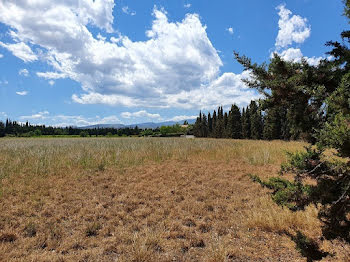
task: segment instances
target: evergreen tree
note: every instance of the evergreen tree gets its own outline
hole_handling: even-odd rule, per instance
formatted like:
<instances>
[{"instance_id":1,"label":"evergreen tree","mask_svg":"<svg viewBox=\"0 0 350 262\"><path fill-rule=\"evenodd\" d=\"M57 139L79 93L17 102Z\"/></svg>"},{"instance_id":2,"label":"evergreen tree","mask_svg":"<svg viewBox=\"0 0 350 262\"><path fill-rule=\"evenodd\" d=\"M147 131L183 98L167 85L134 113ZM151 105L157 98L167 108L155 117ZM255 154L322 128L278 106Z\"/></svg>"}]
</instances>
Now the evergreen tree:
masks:
<instances>
[{"instance_id":1,"label":"evergreen tree","mask_svg":"<svg viewBox=\"0 0 350 262\"><path fill-rule=\"evenodd\" d=\"M286 124L281 122L286 122L285 117L283 108L276 106L274 107L268 108L265 112L264 120L263 135L263 139L269 140L278 139L285 139L282 124Z\"/></svg>"},{"instance_id":2,"label":"evergreen tree","mask_svg":"<svg viewBox=\"0 0 350 262\"><path fill-rule=\"evenodd\" d=\"M228 132L228 116L227 112L224 113L223 122L223 137L227 138L231 137L230 136Z\"/></svg>"},{"instance_id":3,"label":"evergreen tree","mask_svg":"<svg viewBox=\"0 0 350 262\"><path fill-rule=\"evenodd\" d=\"M208 135L209 131L207 118L205 114L203 112L202 116L201 129L201 137L208 137Z\"/></svg>"},{"instance_id":4,"label":"evergreen tree","mask_svg":"<svg viewBox=\"0 0 350 262\"><path fill-rule=\"evenodd\" d=\"M209 111L208 116L208 137L211 137L212 136L213 128L213 120Z\"/></svg>"},{"instance_id":5,"label":"evergreen tree","mask_svg":"<svg viewBox=\"0 0 350 262\"><path fill-rule=\"evenodd\" d=\"M250 111L249 109L250 115L250 130L251 138L254 139L261 139L262 133L262 119L261 112L258 107L257 103L255 101L251 101L250 106Z\"/></svg>"},{"instance_id":6,"label":"evergreen tree","mask_svg":"<svg viewBox=\"0 0 350 262\"><path fill-rule=\"evenodd\" d=\"M217 137L215 136L217 121L217 115L215 109L213 113L212 124L212 132L211 137Z\"/></svg>"},{"instance_id":7,"label":"evergreen tree","mask_svg":"<svg viewBox=\"0 0 350 262\"><path fill-rule=\"evenodd\" d=\"M264 63L261 65L253 64L249 58L235 53L237 61L243 65L246 70L250 70L253 78L243 80L249 87L257 89L264 97L262 105L262 110L276 106L280 106L287 109L288 126L291 137L295 139L300 137L305 138L310 141L314 140L316 130L322 126L325 121L324 115L321 113L324 105L324 101L335 89L340 79L338 70L330 74L329 73L332 66L326 60L321 62L319 66L311 66L304 60L299 63L284 60L275 53L268 66Z\"/></svg>"},{"instance_id":8,"label":"evergreen tree","mask_svg":"<svg viewBox=\"0 0 350 262\"><path fill-rule=\"evenodd\" d=\"M241 115L240 110L236 104L232 105L229 115L228 122L228 128L230 137L236 139L240 139L242 136L242 128Z\"/></svg>"},{"instance_id":9,"label":"evergreen tree","mask_svg":"<svg viewBox=\"0 0 350 262\"><path fill-rule=\"evenodd\" d=\"M242 118L242 137L245 139L249 139L251 138L250 129L250 113L249 108L247 105L246 109L243 109Z\"/></svg>"},{"instance_id":10,"label":"evergreen tree","mask_svg":"<svg viewBox=\"0 0 350 262\"><path fill-rule=\"evenodd\" d=\"M310 66L304 61L297 63L284 61L276 55L272 60L267 71L265 65L259 66L251 63L249 59L237 56L238 60L248 69L252 70L252 80L247 81L251 87L254 87L266 95L265 105L267 109L277 105L285 106L288 123L292 139L297 135L309 135L313 144L304 151L289 155L289 162L282 166L282 172L294 173L294 182L285 187L278 183L271 185L275 199L279 198L279 204L284 204L293 210L303 210L306 206L311 204L320 206L318 217L322 220L323 234L327 239L343 239L350 242L350 46L350 30L342 32L343 44L336 42L329 42L328 45L333 47L331 53L335 57L334 61L322 60L318 66ZM345 0L345 14L350 20L350 0ZM305 180L314 180L314 184L306 183ZM327 148L332 149L325 154Z\"/></svg>"},{"instance_id":11,"label":"evergreen tree","mask_svg":"<svg viewBox=\"0 0 350 262\"><path fill-rule=\"evenodd\" d=\"M214 137L217 138L223 138L224 136L224 123L223 119L219 119L216 124L214 132Z\"/></svg>"},{"instance_id":12,"label":"evergreen tree","mask_svg":"<svg viewBox=\"0 0 350 262\"><path fill-rule=\"evenodd\" d=\"M197 118L195 123L193 127L193 132L194 136L198 137L202 137L202 132L201 128L202 124L202 114L200 110L199 116Z\"/></svg>"},{"instance_id":13,"label":"evergreen tree","mask_svg":"<svg viewBox=\"0 0 350 262\"><path fill-rule=\"evenodd\" d=\"M218 109L218 120L222 120L223 118L223 109L221 105Z\"/></svg>"},{"instance_id":14,"label":"evergreen tree","mask_svg":"<svg viewBox=\"0 0 350 262\"><path fill-rule=\"evenodd\" d=\"M0 123L0 137L4 137L5 135L5 126L3 122L1 120Z\"/></svg>"}]
</instances>

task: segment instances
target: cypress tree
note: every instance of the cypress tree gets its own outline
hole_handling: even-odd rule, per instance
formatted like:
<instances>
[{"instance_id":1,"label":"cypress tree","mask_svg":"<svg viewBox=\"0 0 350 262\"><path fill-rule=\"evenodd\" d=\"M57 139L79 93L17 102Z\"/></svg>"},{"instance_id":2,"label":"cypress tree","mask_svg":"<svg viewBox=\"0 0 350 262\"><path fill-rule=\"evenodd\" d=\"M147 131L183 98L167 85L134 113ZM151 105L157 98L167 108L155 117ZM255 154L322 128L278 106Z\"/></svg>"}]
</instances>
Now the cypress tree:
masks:
<instances>
[{"instance_id":1,"label":"cypress tree","mask_svg":"<svg viewBox=\"0 0 350 262\"><path fill-rule=\"evenodd\" d=\"M243 116L242 121L242 134L243 138L248 139L252 138L251 137L250 128L250 115L249 106L247 106L245 110L243 109L244 118Z\"/></svg>"},{"instance_id":2,"label":"cypress tree","mask_svg":"<svg viewBox=\"0 0 350 262\"><path fill-rule=\"evenodd\" d=\"M231 137L229 136L228 127L228 116L227 112L224 113L223 122L223 137L227 138Z\"/></svg>"},{"instance_id":3,"label":"cypress tree","mask_svg":"<svg viewBox=\"0 0 350 262\"><path fill-rule=\"evenodd\" d=\"M237 139L242 138L242 125L241 114L239 109L237 105L233 104L235 105L232 105L229 115L228 123L229 137Z\"/></svg>"},{"instance_id":4,"label":"cypress tree","mask_svg":"<svg viewBox=\"0 0 350 262\"><path fill-rule=\"evenodd\" d=\"M5 126L3 122L1 120L0 123L0 137L4 137L5 135Z\"/></svg>"},{"instance_id":5,"label":"cypress tree","mask_svg":"<svg viewBox=\"0 0 350 262\"><path fill-rule=\"evenodd\" d=\"M217 122L217 115L215 109L213 113L212 124L212 135L210 136L215 137L216 128Z\"/></svg>"},{"instance_id":6,"label":"cypress tree","mask_svg":"<svg viewBox=\"0 0 350 262\"><path fill-rule=\"evenodd\" d=\"M208 114L208 136L211 137L213 129L213 120L211 116L210 111Z\"/></svg>"},{"instance_id":7,"label":"cypress tree","mask_svg":"<svg viewBox=\"0 0 350 262\"><path fill-rule=\"evenodd\" d=\"M202 137L202 132L201 128L202 124L202 114L200 110L200 113L196 120L196 121L193 127L193 134L197 137Z\"/></svg>"},{"instance_id":8,"label":"cypress tree","mask_svg":"<svg viewBox=\"0 0 350 262\"><path fill-rule=\"evenodd\" d=\"M208 131L209 131L208 127L208 123L206 115L203 112L202 116L201 127L201 137L208 137Z\"/></svg>"},{"instance_id":9,"label":"cypress tree","mask_svg":"<svg viewBox=\"0 0 350 262\"><path fill-rule=\"evenodd\" d=\"M261 113L256 102L255 101L251 101L250 106L250 128L251 138L254 139L261 139L262 131L262 120Z\"/></svg>"}]
</instances>

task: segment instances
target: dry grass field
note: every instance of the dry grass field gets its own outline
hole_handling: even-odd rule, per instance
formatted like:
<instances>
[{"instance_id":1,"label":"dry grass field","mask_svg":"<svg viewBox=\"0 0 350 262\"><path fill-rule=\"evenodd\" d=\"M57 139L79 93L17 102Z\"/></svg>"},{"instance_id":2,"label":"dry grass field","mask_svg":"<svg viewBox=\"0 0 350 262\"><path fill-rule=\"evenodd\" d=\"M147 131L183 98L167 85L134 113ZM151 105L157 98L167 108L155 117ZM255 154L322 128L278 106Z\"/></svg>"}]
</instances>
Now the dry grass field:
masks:
<instances>
[{"instance_id":1,"label":"dry grass field","mask_svg":"<svg viewBox=\"0 0 350 262\"><path fill-rule=\"evenodd\" d=\"M0 261L203 261L308 261L298 250L295 238L298 231L317 242L321 250L330 254L321 261L350 261L350 245L337 241L322 241L321 225L317 217L317 207L310 207L304 212L292 212L276 205L271 199L266 189L251 181L247 174L254 174L266 178L277 175L280 165L285 159L285 151L303 150L303 142L217 140L211 139L125 138L77 138L55 139L38 138L34 139L0 139Z\"/></svg>"}]
</instances>

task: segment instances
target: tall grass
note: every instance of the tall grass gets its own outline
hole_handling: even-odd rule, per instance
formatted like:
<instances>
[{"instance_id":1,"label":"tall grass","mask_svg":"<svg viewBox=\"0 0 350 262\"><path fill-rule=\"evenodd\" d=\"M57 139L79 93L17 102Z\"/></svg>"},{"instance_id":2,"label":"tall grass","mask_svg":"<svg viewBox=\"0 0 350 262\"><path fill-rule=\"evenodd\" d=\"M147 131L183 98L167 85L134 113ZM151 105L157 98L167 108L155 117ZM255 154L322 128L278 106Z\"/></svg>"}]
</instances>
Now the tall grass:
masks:
<instances>
[{"instance_id":1,"label":"tall grass","mask_svg":"<svg viewBox=\"0 0 350 262\"><path fill-rule=\"evenodd\" d=\"M45 175L56 172L62 169L68 170L74 168L93 169L97 168L120 167L124 167L141 164L149 161L160 162L170 159L182 160L207 159L224 161L234 159L239 159L255 165L276 164L285 160L284 154L281 155L281 150L294 150L301 147L302 143L295 142L291 143L282 142L252 141L217 140L213 139L151 138L93 138L37 139L0 139L0 177L21 173Z\"/></svg>"}]
</instances>

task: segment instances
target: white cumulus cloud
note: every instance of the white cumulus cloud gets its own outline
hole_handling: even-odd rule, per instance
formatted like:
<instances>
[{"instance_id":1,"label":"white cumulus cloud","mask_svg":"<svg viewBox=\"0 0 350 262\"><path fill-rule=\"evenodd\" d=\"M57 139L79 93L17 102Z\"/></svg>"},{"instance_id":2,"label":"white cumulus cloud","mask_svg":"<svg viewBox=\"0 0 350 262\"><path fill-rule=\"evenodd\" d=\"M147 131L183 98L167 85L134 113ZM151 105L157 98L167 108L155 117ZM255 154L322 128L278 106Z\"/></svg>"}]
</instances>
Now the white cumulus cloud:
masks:
<instances>
[{"instance_id":1,"label":"white cumulus cloud","mask_svg":"<svg viewBox=\"0 0 350 262\"><path fill-rule=\"evenodd\" d=\"M121 113L121 117L129 119L130 118L156 118L160 119L160 115L158 114L153 114L146 112L148 111L142 110L141 111L135 112L125 112Z\"/></svg>"},{"instance_id":2,"label":"white cumulus cloud","mask_svg":"<svg viewBox=\"0 0 350 262\"><path fill-rule=\"evenodd\" d=\"M122 6L122 12L129 15L133 16L136 15L136 12L131 10L130 9L128 6L124 6L123 8Z\"/></svg>"},{"instance_id":3,"label":"white cumulus cloud","mask_svg":"<svg viewBox=\"0 0 350 262\"><path fill-rule=\"evenodd\" d=\"M16 94L22 96L24 96L28 94L28 91L17 91Z\"/></svg>"},{"instance_id":4,"label":"white cumulus cloud","mask_svg":"<svg viewBox=\"0 0 350 262\"><path fill-rule=\"evenodd\" d=\"M197 117L197 116L181 115L177 116L176 116L169 119L166 121L173 121L178 122L186 120L196 119Z\"/></svg>"},{"instance_id":5,"label":"white cumulus cloud","mask_svg":"<svg viewBox=\"0 0 350 262\"><path fill-rule=\"evenodd\" d=\"M31 115L23 116L18 117L23 121L29 121L34 124L45 124L53 126L83 126L101 124L114 124L121 123L118 117L114 115L103 117L98 116L90 117L86 117L79 115L69 115L59 114L55 115L47 111L43 111L41 112L35 113Z\"/></svg>"},{"instance_id":6,"label":"white cumulus cloud","mask_svg":"<svg viewBox=\"0 0 350 262\"><path fill-rule=\"evenodd\" d=\"M62 73L52 72L36 72L37 76L42 78L49 79L55 79L66 78L66 75Z\"/></svg>"},{"instance_id":7,"label":"white cumulus cloud","mask_svg":"<svg viewBox=\"0 0 350 262\"><path fill-rule=\"evenodd\" d=\"M246 88L240 79L241 75L226 73L220 76L220 68L223 64L216 50L207 36L206 29L197 14L187 14L182 21L170 22L164 10L155 8L153 12L154 18L150 29L145 32L148 39L144 41L132 41L127 36L120 34L107 38L103 36L103 30L112 33L114 0L101 0L97 1L85 0L78 1L64 0L58 2L45 0L37 1L24 0L20 1L2 0L0 4L0 21L12 28L10 34L16 44L2 44L2 46L19 45L26 45L32 53L25 60L29 62L39 58L47 62L52 68L51 72L37 72L37 76L47 79L69 78L81 84L82 92L72 95L72 100L77 103L88 104L103 104L136 107L177 107L196 108L205 106L206 101L211 106L227 103L229 104L250 101L256 93ZM101 31L97 38L88 30L88 25L97 26ZM36 46L36 55L28 46ZM18 57L25 57L14 52ZM38 16L41 19L31 19Z\"/></svg>"},{"instance_id":8,"label":"white cumulus cloud","mask_svg":"<svg viewBox=\"0 0 350 262\"><path fill-rule=\"evenodd\" d=\"M280 57L286 61L299 62L301 62L302 59L306 60L310 65L317 66L324 57L308 57L303 55L302 51L298 48L289 48L285 50L284 50L280 53L277 52L277 53ZM270 55L273 56L273 54Z\"/></svg>"},{"instance_id":9,"label":"white cumulus cloud","mask_svg":"<svg viewBox=\"0 0 350 262\"><path fill-rule=\"evenodd\" d=\"M189 3L185 4L184 5L185 8L190 8L191 6L191 4Z\"/></svg>"},{"instance_id":10,"label":"white cumulus cloud","mask_svg":"<svg viewBox=\"0 0 350 262\"><path fill-rule=\"evenodd\" d=\"M7 49L13 53L13 55L14 55L19 58L25 62L32 62L38 60L38 58L36 54L34 54L34 53L28 45L23 42L16 43L12 44L6 44L0 41L0 46L1 46ZM1 8L1 4L0 2L0 6ZM1 10L0 8L0 12L1 14ZM1 21L1 17L0 19Z\"/></svg>"},{"instance_id":11,"label":"white cumulus cloud","mask_svg":"<svg viewBox=\"0 0 350 262\"><path fill-rule=\"evenodd\" d=\"M19 73L18 71L19 75L25 76L25 77L29 76L29 73L27 69L21 69L20 71L19 69Z\"/></svg>"},{"instance_id":12,"label":"white cumulus cloud","mask_svg":"<svg viewBox=\"0 0 350 262\"><path fill-rule=\"evenodd\" d=\"M292 44L293 42L298 43L302 43L309 37L311 33L311 29L306 18L302 18L301 16L297 15L292 15L292 12L285 7L285 5L281 5L276 8L280 11L278 12L280 18L278 23L279 27L279 31L276 40L276 44L275 44L277 48L284 48Z\"/></svg>"},{"instance_id":13,"label":"white cumulus cloud","mask_svg":"<svg viewBox=\"0 0 350 262\"><path fill-rule=\"evenodd\" d=\"M0 119L2 119L7 118L7 114L4 112L0 112Z\"/></svg>"},{"instance_id":14,"label":"white cumulus cloud","mask_svg":"<svg viewBox=\"0 0 350 262\"><path fill-rule=\"evenodd\" d=\"M230 27L225 30L228 31L229 34L233 35L234 33L234 31L232 27Z\"/></svg>"}]
</instances>

